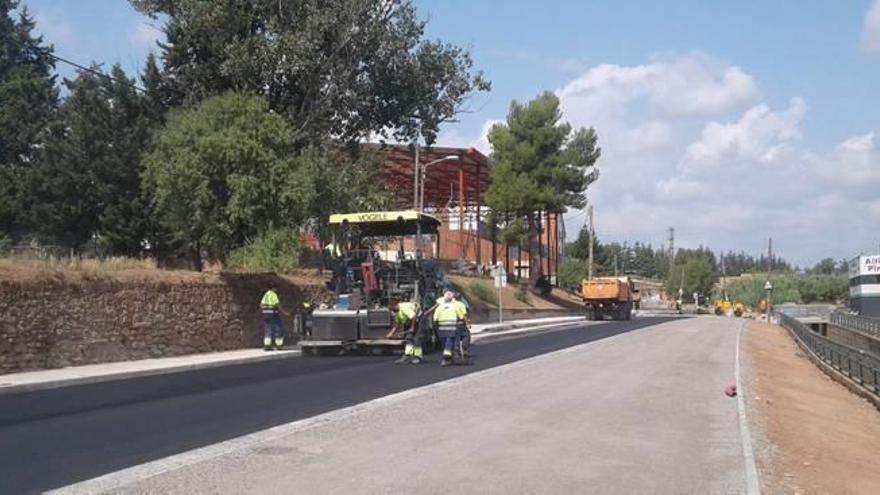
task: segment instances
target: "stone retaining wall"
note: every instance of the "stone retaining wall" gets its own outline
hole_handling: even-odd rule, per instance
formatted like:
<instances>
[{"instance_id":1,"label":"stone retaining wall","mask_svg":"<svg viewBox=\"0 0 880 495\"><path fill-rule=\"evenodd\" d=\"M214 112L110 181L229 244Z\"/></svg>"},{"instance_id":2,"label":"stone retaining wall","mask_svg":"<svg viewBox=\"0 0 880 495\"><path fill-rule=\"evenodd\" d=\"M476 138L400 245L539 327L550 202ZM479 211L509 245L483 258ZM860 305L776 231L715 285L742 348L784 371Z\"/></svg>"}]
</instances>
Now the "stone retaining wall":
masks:
<instances>
[{"instance_id":1,"label":"stone retaining wall","mask_svg":"<svg viewBox=\"0 0 880 495\"><path fill-rule=\"evenodd\" d=\"M270 283L277 284L283 307L291 308L305 297L315 301L324 289L318 286L297 287L286 280L272 275L224 275L212 281L186 282L119 281L99 280L70 283L45 281L37 282L0 281L0 373L179 355L260 346L262 338L262 327L258 305L260 297ZM288 336L292 327L289 317L282 317Z\"/></svg>"}]
</instances>

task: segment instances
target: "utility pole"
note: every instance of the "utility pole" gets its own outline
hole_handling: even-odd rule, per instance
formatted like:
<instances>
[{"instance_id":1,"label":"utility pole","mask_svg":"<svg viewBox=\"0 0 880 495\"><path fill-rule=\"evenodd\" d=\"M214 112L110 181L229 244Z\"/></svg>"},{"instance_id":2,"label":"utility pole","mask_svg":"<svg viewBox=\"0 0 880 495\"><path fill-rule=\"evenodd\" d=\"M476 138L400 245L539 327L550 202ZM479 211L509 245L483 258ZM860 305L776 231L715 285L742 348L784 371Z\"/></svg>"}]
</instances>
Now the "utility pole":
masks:
<instances>
[{"instance_id":1,"label":"utility pole","mask_svg":"<svg viewBox=\"0 0 880 495\"><path fill-rule=\"evenodd\" d=\"M413 193L414 191L413 208L414 210L418 210L419 206L419 183L420 171L419 158L420 136L417 136L415 141L414 154L414 180Z\"/></svg>"},{"instance_id":2,"label":"utility pole","mask_svg":"<svg viewBox=\"0 0 880 495\"><path fill-rule=\"evenodd\" d=\"M614 272L614 276L617 277L618 275L618 256L616 252L613 257Z\"/></svg>"},{"instance_id":3,"label":"utility pole","mask_svg":"<svg viewBox=\"0 0 880 495\"><path fill-rule=\"evenodd\" d=\"M673 273L674 263L675 258L674 235L674 227L668 227L668 238L669 260L669 276L671 277Z\"/></svg>"},{"instance_id":4,"label":"utility pole","mask_svg":"<svg viewBox=\"0 0 880 495\"><path fill-rule=\"evenodd\" d=\"M593 255L594 233L593 208L592 205L588 205L588 217L589 227L588 231L589 235L588 256L588 280L591 280L593 277Z\"/></svg>"},{"instance_id":5,"label":"utility pole","mask_svg":"<svg viewBox=\"0 0 880 495\"><path fill-rule=\"evenodd\" d=\"M722 273L721 280L722 300L726 300L727 298L725 287L726 272L724 254L722 250L720 257L721 259L721 269Z\"/></svg>"},{"instance_id":6,"label":"utility pole","mask_svg":"<svg viewBox=\"0 0 880 495\"><path fill-rule=\"evenodd\" d=\"M768 250L767 273L767 279L764 288L766 292L766 314L767 322L771 324L772 304L771 300L772 292L772 286L770 279L772 268L772 236L768 240Z\"/></svg>"}]
</instances>

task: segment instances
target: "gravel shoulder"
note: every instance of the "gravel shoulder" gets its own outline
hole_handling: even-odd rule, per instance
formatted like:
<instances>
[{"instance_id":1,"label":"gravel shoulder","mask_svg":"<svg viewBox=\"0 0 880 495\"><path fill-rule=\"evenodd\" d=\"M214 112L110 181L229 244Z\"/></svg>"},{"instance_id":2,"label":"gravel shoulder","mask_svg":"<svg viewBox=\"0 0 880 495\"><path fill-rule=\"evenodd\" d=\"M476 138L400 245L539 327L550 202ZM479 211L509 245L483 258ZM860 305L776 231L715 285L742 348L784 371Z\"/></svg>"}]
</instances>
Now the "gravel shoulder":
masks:
<instances>
[{"instance_id":1,"label":"gravel shoulder","mask_svg":"<svg viewBox=\"0 0 880 495\"><path fill-rule=\"evenodd\" d=\"M744 493L745 476L736 402L723 395L723 389L733 378L738 320L711 318L694 318L661 324L497 368L451 386L440 386L405 401L384 404L257 445L178 469L118 489L122 493L450 493Z\"/></svg>"},{"instance_id":2,"label":"gravel shoulder","mask_svg":"<svg viewBox=\"0 0 880 495\"><path fill-rule=\"evenodd\" d=\"M810 361L783 328L750 320L743 336L744 390L751 429L755 439L757 461L764 493L835 493L870 494L877 493L880 486L880 472L877 468L880 442L880 411L828 377Z\"/></svg>"}]
</instances>

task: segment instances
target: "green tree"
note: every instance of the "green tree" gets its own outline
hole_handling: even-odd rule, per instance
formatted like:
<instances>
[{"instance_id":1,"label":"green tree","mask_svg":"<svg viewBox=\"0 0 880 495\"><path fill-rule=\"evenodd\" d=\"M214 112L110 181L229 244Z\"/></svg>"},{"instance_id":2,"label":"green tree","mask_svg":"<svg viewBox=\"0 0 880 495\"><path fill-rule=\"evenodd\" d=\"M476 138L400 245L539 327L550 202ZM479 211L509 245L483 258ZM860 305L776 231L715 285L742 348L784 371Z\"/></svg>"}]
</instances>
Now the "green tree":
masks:
<instances>
[{"instance_id":1,"label":"green tree","mask_svg":"<svg viewBox=\"0 0 880 495\"><path fill-rule=\"evenodd\" d=\"M587 278L588 272L587 261L575 258L569 258L560 265L559 272L559 283L562 288L573 291L579 291L583 280Z\"/></svg>"},{"instance_id":2,"label":"green tree","mask_svg":"<svg viewBox=\"0 0 880 495\"><path fill-rule=\"evenodd\" d=\"M111 159L113 153L110 136L110 112L101 78L89 72L83 71L73 80L64 81L69 93L61 108L58 121L53 127L53 132L46 145L46 159L29 175L28 186L29 216L34 229L47 241L59 244L68 249L78 250L91 240L95 239L99 231L105 171L112 168Z\"/></svg>"},{"instance_id":3,"label":"green tree","mask_svg":"<svg viewBox=\"0 0 880 495\"><path fill-rule=\"evenodd\" d=\"M469 93L490 89L479 72L473 74L471 55L457 46L424 39L425 23L419 19L411 2L396 0L130 0L137 9L149 15L165 15L167 40L162 45L166 88L174 103L192 106L207 97L231 90L264 95L271 109L289 119L301 144L332 136L353 142L375 132L390 134L400 140L409 140L420 134L432 143L441 124L454 116Z\"/></svg>"},{"instance_id":4,"label":"green tree","mask_svg":"<svg viewBox=\"0 0 880 495\"><path fill-rule=\"evenodd\" d=\"M43 144L58 104L58 94L53 73L54 63L51 57L53 48L44 44L42 38L33 34L35 23L26 8L16 15L19 2L15 0L0 0L0 237L20 229L24 214L22 191L26 175L42 158Z\"/></svg>"},{"instance_id":5,"label":"green tree","mask_svg":"<svg viewBox=\"0 0 880 495\"><path fill-rule=\"evenodd\" d=\"M836 263L834 259L829 257L821 260L810 270L811 273L818 274L823 274L828 275L832 274L836 272Z\"/></svg>"},{"instance_id":6,"label":"green tree","mask_svg":"<svg viewBox=\"0 0 880 495\"><path fill-rule=\"evenodd\" d=\"M223 260L230 250L243 245L268 230L302 225L308 217L308 208L312 201L314 186L305 172L309 156L296 154L293 144L293 129L281 116L270 112L263 98L233 93L206 99L198 108L171 113L165 128L156 133L152 150L145 156L145 186L162 223L191 258L196 268L201 269L203 253L212 259Z\"/></svg>"},{"instance_id":7,"label":"green tree","mask_svg":"<svg viewBox=\"0 0 880 495\"><path fill-rule=\"evenodd\" d=\"M147 208L140 198L141 156L148 142L150 129L144 120L143 100L134 87L134 81L128 78L119 65L111 69L110 77L103 77L88 71L81 71L75 80L65 82L70 93L61 106L58 119L46 146L45 160L31 174L28 191L32 226L47 240L75 250L93 246L102 254L138 255L146 235Z\"/></svg>"},{"instance_id":8,"label":"green tree","mask_svg":"<svg viewBox=\"0 0 880 495\"><path fill-rule=\"evenodd\" d=\"M540 226L540 211L563 211L567 208L579 208L584 206L586 188L596 176L586 172L599 159L600 151L597 145L597 135L593 129L579 129L574 132L569 124L562 122L558 98L551 92L547 92L525 104L512 102L506 122L494 125L488 134L493 150L491 176L492 183L486 194L487 203L493 209L513 220L509 225L522 225L523 221L527 227L530 263L530 281L533 286L542 273L538 249Z\"/></svg>"},{"instance_id":9,"label":"green tree","mask_svg":"<svg viewBox=\"0 0 880 495\"><path fill-rule=\"evenodd\" d=\"M671 273L666 280L665 289L667 293L677 298L681 288L683 292L683 297L685 301L690 300L694 292L704 295L709 295L718 279L718 277L712 265L707 259L699 257L693 257L685 261L676 262Z\"/></svg>"}]
</instances>

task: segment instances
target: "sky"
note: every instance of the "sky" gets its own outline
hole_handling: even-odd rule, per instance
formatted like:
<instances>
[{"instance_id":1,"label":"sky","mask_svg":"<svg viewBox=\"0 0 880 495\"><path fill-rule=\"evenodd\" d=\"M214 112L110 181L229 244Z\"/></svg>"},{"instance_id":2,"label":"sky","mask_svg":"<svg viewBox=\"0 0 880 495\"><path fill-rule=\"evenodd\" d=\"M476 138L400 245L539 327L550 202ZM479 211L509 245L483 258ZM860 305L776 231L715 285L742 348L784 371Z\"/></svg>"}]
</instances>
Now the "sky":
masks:
<instances>
[{"instance_id":1,"label":"sky","mask_svg":"<svg viewBox=\"0 0 880 495\"><path fill-rule=\"evenodd\" d=\"M774 251L799 266L809 266L825 256L840 259L880 251L880 0L769 2L754 0L711 2L694 0L634 1L416 0L418 11L427 21L427 35L468 48L478 68L492 81L493 91L470 98L458 122L443 128L438 145L475 146L489 154L486 129L505 118L511 100L526 101L549 89L560 97L564 119L576 127L595 127L602 150L600 179L587 192L594 209L597 234L601 240L664 244L668 227L675 227L677 246L761 253L772 236ZM82 63L120 63L128 73L137 72L161 35L161 24L138 15L125 0L24 0L47 40L55 45L57 55ZM583 211L565 214L568 237L573 238L586 221ZM60 75L70 77L73 70L59 65Z\"/></svg>"}]
</instances>

